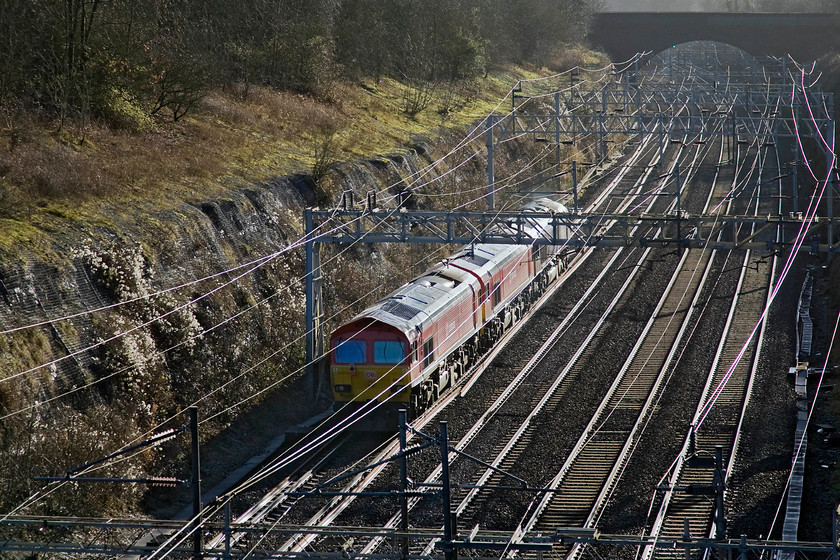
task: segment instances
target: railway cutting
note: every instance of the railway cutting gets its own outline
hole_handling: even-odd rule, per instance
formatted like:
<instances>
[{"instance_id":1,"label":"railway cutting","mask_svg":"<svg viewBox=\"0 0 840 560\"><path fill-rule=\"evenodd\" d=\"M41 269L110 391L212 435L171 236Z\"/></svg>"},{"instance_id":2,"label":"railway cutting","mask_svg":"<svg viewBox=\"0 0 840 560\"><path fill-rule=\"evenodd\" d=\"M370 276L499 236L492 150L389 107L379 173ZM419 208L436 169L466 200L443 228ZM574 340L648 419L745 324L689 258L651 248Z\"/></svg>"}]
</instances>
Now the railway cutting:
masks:
<instances>
[{"instance_id":1,"label":"railway cutting","mask_svg":"<svg viewBox=\"0 0 840 560\"><path fill-rule=\"evenodd\" d=\"M692 43L657 54L643 53L598 73L576 69L550 78L515 84L508 111L490 114L476 130L486 148L487 186L470 208L434 213L414 209L410 184L370 196L360 205L348 197L341 207L306 211L308 361L311 375L327 383L336 403L334 413L182 525L155 525L160 538L138 553L146 557L385 558L528 557L551 558L652 558L763 557L794 554L838 554L836 539L814 542L781 539L782 523L773 504L785 502L788 464L760 454L756 432L748 429L759 415L778 427L767 436L794 444L797 402L786 373L799 348L793 336L775 338L789 344L767 344L766 333L794 325L798 311L786 301L804 263L832 257L838 250L834 218L836 170L833 97L818 90L808 68L788 59L754 57L716 43ZM319 253L324 244L433 243L449 246L447 258L327 334ZM545 144L556 165L554 175L521 182L495 177L494 149L514 136ZM742 490L761 469L775 473L758 493ZM771 410L761 403L768 394L789 404ZM121 523L122 530L150 529L152 525ZM767 529L749 535L732 529L760 526Z\"/></svg>"}]
</instances>

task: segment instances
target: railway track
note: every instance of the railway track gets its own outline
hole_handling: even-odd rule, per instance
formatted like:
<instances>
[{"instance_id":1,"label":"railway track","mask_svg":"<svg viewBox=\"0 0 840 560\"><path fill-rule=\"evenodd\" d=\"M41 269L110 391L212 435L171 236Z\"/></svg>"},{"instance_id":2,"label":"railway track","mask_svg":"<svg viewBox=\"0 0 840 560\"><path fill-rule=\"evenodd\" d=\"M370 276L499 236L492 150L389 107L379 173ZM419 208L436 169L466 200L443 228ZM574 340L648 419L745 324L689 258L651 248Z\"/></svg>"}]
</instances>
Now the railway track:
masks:
<instances>
[{"instance_id":1,"label":"railway track","mask_svg":"<svg viewBox=\"0 0 840 560\"><path fill-rule=\"evenodd\" d=\"M580 366L576 364L577 360L573 358L567 368L557 376L550 390L546 391L542 399L532 408L530 413L502 451L492 465L491 469L486 470L474 486L481 486L499 472L495 469L504 468L514 458L518 455L516 449L521 447L529 441L529 430L532 426L531 419L536 417L546 408L552 408L552 403L558 400L559 395L567 394L569 389L573 386L568 380L577 377L573 375L566 376L570 370L579 369L575 373L580 373ZM577 357L587 349L593 348L592 339L598 332L598 327L602 324L610 310L624 292L623 289L607 307L601 320L590 333L589 337L579 346ZM474 487L462 501L456 512L459 517L463 516L470 519L471 500L477 493L478 489ZM635 270L643 263L649 251L638 251L646 254L630 269ZM434 471L426 479L426 483L430 483L437 478L438 472ZM427 544L424 553L430 553L435 542ZM364 547L361 553L366 554L372 552L374 547ZM397 521L395 516L385 526L392 526ZM459 442L458 449L471 437L466 437ZM633 278L631 274L624 286L624 290ZM485 426L486 420L475 425ZM497 412L490 410L491 415Z\"/></svg>"},{"instance_id":2,"label":"railway track","mask_svg":"<svg viewBox=\"0 0 840 560\"><path fill-rule=\"evenodd\" d=\"M299 495L318 486L337 474L335 470L319 468L327 458L335 454L347 443L346 438L321 449L312 457L307 459L306 465L298 468L270 489L254 504L236 518L236 523L254 523L285 520L289 511L293 509ZM307 514L303 514L310 524L329 523L353 501L335 498L324 502L318 511ZM435 417L437 411L445 408L450 401L460 394L465 394L480 377L480 371L465 377L457 392L452 392L444 398L426 415L415 423L416 429L421 429ZM343 488L347 492L359 491L368 485L385 468L383 467L353 478ZM377 463L397 452L397 441L392 441L376 453L357 459L368 463ZM606 206L612 203L608 188L596 197L591 207ZM504 341L514 335L519 326L506 334L501 344L484 359L482 363L491 361L504 347ZM572 273L594 252L590 250L582 253L580 258L572 265L568 273ZM216 535L209 543L209 548L217 548L223 545L224 535ZM633 168L629 166L618 170L614 181L616 185ZM641 145L630 160L631 165L645 152L645 145ZM237 535L231 540L234 545L243 535ZM298 497L290 500L290 493ZM288 547L295 547L294 543L287 543ZM534 308L539 308L540 302Z\"/></svg>"},{"instance_id":3,"label":"railway track","mask_svg":"<svg viewBox=\"0 0 840 560\"><path fill-rule=\"evenodd\" d=\"M557 489L538 504L524 528L545 533L564 527L593 527L599 515L638 440L642 429L657 401L685 333L710 270L713 255L711 251L694 250L684 253L676 271L632 352L619 371L608 394L549 487ZM561 547L555 553L562 555L572 550L574 557L580 553L580 548ZM711 192L706 207L713 197ZM717 185L717 173L713 184Z\"/></svg>"},{"instance_id":4,"label":"railway track","mask_svg":"<svg viewBox=\"0 0 840 560\"><path fill-rule=\"evenodd\" d=\"M709 416L709 422L704 428L705 433L692 443L700 453L700 460L682 461L695 453L686 453L689 446L686 435L689 425L697 423L698 415L692 420L691 414L679 425L674 425L675 414L667 411L662 419L657 419L648 430L645 443L647 449L661 453L668 449L674 449L667 455L671 457L681 455L680 463L677 470L684 469L685 478L679 479L675 476L667 476L658 483L654 480L649 482L650 493L654 494L653 486L657 486L662 490L670 488L676 492L670 492L666 500L671 500L674 494L678 495L681 506L675 506L663 529L664 504L652 529L648 528L645 534L660 535L660 542L681 543L686 533L695 538L705 538L711 535L712 513L715 507L715 495L707 495L715 483L713 466L716 443L735 450L743 414L738 404L746 405L744 398L750 391L744 387L751 382L754 365L750 365L754 348L748 348L742 357L743 361L732 377L740 377L740 381L735 381L721 393L718 403L722 409ZM723 368L723 372L718 372L692 391L697 397L694 402L700 401L699 411L708 400L730 363L734 363L733 348L736 353L740 353L740 347L733 344L733 340L743 341L756 325L763 308L763 297L766 293L772 262L757 255L740 255L736 252L726 256L726 263L739 257L742 262L734 264L738 273L738 287L731 290L736 294L736 298L719 320L721 325L726 318L726 328L720 331L728 333L721 335L716 354L697 360L698 355L705 355L705 351L693 350L695 363L714 363ZM743 176L733 181L733 191L740 194L733 202L744 200L751 203L758 199L756 192L746 193L742 186L747 183L762 183L752 175L763 171L760 152L753 167L742 166ZM667 461L661 466L662 461L646 458L635 461L634 472L650 473L661 472L666 469ZM614 532L620 526L620 531L634 531L626 520L618 522L620 517L627 514L614 507L603 530ZM634 481L627 481L617 493L616 500L626 506L634 502L627 497L633 492ZM654 555L671 557L678 553L685 558L685 548L677 545L676 552L659 548L655 553L652 548L645 551L646 557ZM693 407L690 399L683 398L678 404L664 399L660 402L663 407L673 410L678 407ZM686 389L698 383L679 379L677 392L686 395ZM734 463L727 460L730 452L722 453L722 463L728 465L723 482L728 479ZM716 416L727 408L727 422L719 422ZM681 376L694 375L682 366ZM663 497L660 493L654 506L659 507ZM746 231L739 235L745 239L752 232ZM710 347L719 338L709 339L707 343ZM758 211L763 213L771 210L765 206ZM629 558L633 556L625 554L617 557ZM688 503L695 505L696 509L692 510ZM658 427L655 422L665 422ZM718 432L718 423L723 430ZM732 268L728 263L724 268ZM746 213L742 207L739 212ZM639 532L643 524L639 523ZM687 522L686 517L692 518Z\"/></svg>"},{"instance_id":5,"label":"railway track","mask_svg":"<svg viewBox=\"0 0 840 560\"><path fill-rule=\"evenodd\" d=\"M338 515L338 508L332 508L333 503L330 507L325 508L313 517L309 519L309 523L316 523L320 524L333 521ZM297 539L287 541L280 549L290 552L299 552L304 551L311 543L311 539ZM653 166L649 166L643 175L643 179L640 184L643 184L651 172ZM376 544L372 543L362 551L362 553L371 548L375 548ZM638 269L639 265L645 260L643 259L631 270ZM434 471L429 479L433 479L438 475ZM366 481L370 481L373 474L372 472L370 476L366 477ZM344 491L352 491L351 487L346 487ZM396 520L392 519L390 524L394 524ZM347 505L342 505L342 509L347 507ZM329 508L334 511L328 513ZM650 251L642 251L647 254ZM364 485L353 485L356 486L366 486ZM344 504L349 503L346 500ZM617 256L621 251L616 253ZM586 348L585 344L582 348Z\"/></svg>"},{"instance_id":6,"label":"railway track","mask_svg":"<svg viewBox=\"0 0 840 560\"><path fill-rule=\"evenodd\" d=\"M417 433L428 429L437 418L463 416L449 460L454 477L469 483L453 489L454 512L463 527L494 524L490 487L498 489L511 481L502 471L518 473L533 448L545 440L546 417L568 408L577 386L597 362L599 349L616 332L603 328L642 280L645 268L672 268L673 272L643 325L632 335L636 341L599 399L603 398L579 429L578 442L552 456L564 458L551 478L534 480L538 486L546 486L552 491L531 492L532 501L511 501L522 520L520 530L546 533L564 527L595 527L663 392L698 308L698 301L713 267L714 253L697 249L670 256L663 250L625 248L597 258L601 268L576 303L558 313L559 321L528 360L516 359L468 378L412 426ZM716 364L725 364L710 375L697 413L703 424L684 448L707 458L721 445L723 462L728 463L736 442L743 404L748 390L753 354L738 345L739 332L755 325L755 310L763 308L770 263L758 255L747 254L741 268L737 300L733 303L725 338L721 341ZM673 202L664 202L665 182L651 189L649 183L671 143L666 143L646 166L636 165L649 146L641 144L630 163L621 167L611 189L634 176L629 170L637 168L632 195L620 204L606 188L588 210L600 206L619 213L624 208L645 204L659 212L674 211ZM290 519L312 525L364 524L395 529L402 518L396 510L364 511L370 507L353 496L336 496ZM664 497L655 530L662 539L681 538L687 528L694 537L708 532L710 515L708 495L696 500L675 490ZM414 466L415 492L407 504L412 519L424 526L441 522L437 492L442 468L437 460ZM382 463L343 482L339 493L380 492L395 486L396 468L384 461L398 451L396 440L364 461ZM327 548L361 556L386 553L388 544L384 537L350 544L326 543L311 535L289 539L275 548L285 555L305 555ZM705 462L680 461L669 483L674 488L713 485L714 470ZM481 398L489 404L473 418L472 410L452 412L452 403L475 393L477 380L487 378L489 370L500 380L499 387ZM679 163L683 169L694 170L704 165L705 140L687 137L678 139L676 155L660 180L670 175L688 145L697 144L693 161ZM723 165L723 147L721 143L715 178L705 205L723 198L717 179ZM545 362L559 363L555 354L570 354L548 380L534 373ZM289 523L288 506L280 513L269 507L254 508L265 519ZM435 553L436 539L412 543L411 554L428 555ZM738 193L736 181L750 182L752 171L742 166L735 169L731 191ZM330 476L315 476L297 488L311 490ZM584 548L558 547L552 554L579 556ZM460 459L464 453L480 458L483 466ZM724 367L739 354L742 361L730 372ZM594 251L582 251L576 267L594 255ZM715 400L715 407L708 412L701 407ZM561 342L575 341L560 351Z\"/></svg>"},{"instance_id":7,"label":"railway track","mask_svg":"<svg viewBox=\"0 0 840 560\"><path fill-rule=\"evenodd\" d=\"M739 283L737 300L733 305L726 335L719 347L718 354L693 424L703 423L703 429L690 431L682 453L667 486L672 489L667 491L652 531L661 540L680 539L687 533L696 536L709 536L716 504L705 490L692 495L685 488L707 489L718 483L715 479L717 467L709 460L720 452L723 468L730 464L735 450L748 387L759 347L760 336L746 343L744 333L752 333L759 320L765 304L771 271L776 266L754 255L748 255L744 263ZM647 558L676 558L676 552L662 549L645 553ZM727 474L720 472L721 484L725 481ZM711 399L715 400L714 408L708 409ZM681 558L685 557L685 550L678 551ZM721 528L722 533L721 537L725 535L725 528Z\"/></svg>"},{"instance_id":8,"label":"railway track","mask_svg":"<svg viewBox=\"0 0 840 560\"><path fill-rule=\"evenodd\" d=\"M328 520L334 519L340 512L332 512L322 511L306 520L309 523L322 523ZM309 542L299 541L301 542L288 542L283 548L292 552L303 550L306 546L310 544ZM421 423L417 425L418 429L422 429L422 426L426 424L434 414L434 410L433 413L424 417ZM652 167L648 165L644 173L646 178L652 171ZM595 202L600 204L603 201L609 201L609 198L602 196ZM461 392L462 394L469 390L471 385L467 384L463 388ZM349 506L347 501L339 508L343 509ZM626 173L631 167L624 168L622 173ZM348 486L345 491L351 490Z\"/></svg>"},{"instance_id":9,"label":"railway track","mask_svg":"<svg viewBox=\"0 0 840 560\"><path fill-rule=\"evenodd\" d=\"M701 398L681 453L672 470L651 534L660 540L678 540L688 535L726 537L725 516L723 509L723 488L733 465L744 411L749 401L749 388L756 364L766 323L763 319L770 287L774 284L777 256L765 257L748 251L744 257L735 297L730 310L724 335L720 342ZM648 548L644 552L643 558L664 558L684 557L691 552ZM708 492L715 487L719 487L719 498L711 500Z\"/></svg>"},{"instance_id":10,"label":"railway track","mask_svg":"<svg viewBox=\"0 0 840 560\"><path fill-rule=\"evenodd\" d=\"M682 332L689 322L672 321L686 293L697 293L711 257L697 251L673 282L684 289L669 290L669 294L679 294L668 303L667 294L661 309L667 320L657 322L654 316L646 339L625 366L631 374L617 380L610 397L598 413L620 424L623 419L625 426L615 426L603 421L596 430L600 418L595 417L559 476L567 485L558 487L562 491L543 501L548 504L536 528L544 532L567 526L591 525L623 461L618 457L624 455L634 442L633 434L646 414L639 414L639 419L628 432L627 410L635 411L650 407L653 401L644 397L645 394L654 394L662 376L645 375L645 369L664 373L664 366L676 351L676 344L666 345L670 350L667 358L663 358L662 341L673 337L678 325ZM535 528L530 524L526 530ZM704 272L698 276L698 269Z\"/></svg>"},{"instance_id":11,"label":"railway track","mask_svg":"<svg viewBox=\"0 0 840 560\"><path fill-rule=\"evenodd\" d=\"M693 299L705 281L711 260L711 251L686 251L670 284L666 289L654 314L650 319L631 356L624 364L604 401L550 487L557 489L540 506L531 528L544 532L563 527L587 527L598 513L603 502L602 498L609 490L634 441L640 426L650 409L667 371L667 367L676 352L681 335L687 327Z\"/></svg>"}]
</instances>

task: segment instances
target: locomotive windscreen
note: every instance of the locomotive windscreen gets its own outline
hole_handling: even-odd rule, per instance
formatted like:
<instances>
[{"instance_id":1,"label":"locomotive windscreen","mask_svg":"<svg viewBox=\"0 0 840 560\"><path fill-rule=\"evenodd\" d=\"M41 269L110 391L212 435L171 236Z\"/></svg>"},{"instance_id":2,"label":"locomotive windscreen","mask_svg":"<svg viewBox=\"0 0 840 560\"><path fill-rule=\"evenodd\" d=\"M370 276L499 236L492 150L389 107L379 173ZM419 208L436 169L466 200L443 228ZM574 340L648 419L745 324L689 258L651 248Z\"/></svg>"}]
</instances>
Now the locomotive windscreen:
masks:
<instances>
[{"instance_id":1,"label":"locomotive windscreen","mask_svg":"<svg viewBox=\"0 0 840 560\"><path fill-rule=\"evenodd\" d=\"M405 358L405 346L403 342L397 341L378 340L374 342L374 363L379 364L398 364Z\"/></svg>"},{"instance_id":2,"label":"locomotive windscreen","mask_svg":"<svg viewBox=\"0 0 840 560\"><path fill-rule=\"evenodd\" d=\"M362 340L355 340L337 339L334 343L333 354L335 363L344 364L361 364L366 363L366 343Z\"/></svg>"}]
</instances>

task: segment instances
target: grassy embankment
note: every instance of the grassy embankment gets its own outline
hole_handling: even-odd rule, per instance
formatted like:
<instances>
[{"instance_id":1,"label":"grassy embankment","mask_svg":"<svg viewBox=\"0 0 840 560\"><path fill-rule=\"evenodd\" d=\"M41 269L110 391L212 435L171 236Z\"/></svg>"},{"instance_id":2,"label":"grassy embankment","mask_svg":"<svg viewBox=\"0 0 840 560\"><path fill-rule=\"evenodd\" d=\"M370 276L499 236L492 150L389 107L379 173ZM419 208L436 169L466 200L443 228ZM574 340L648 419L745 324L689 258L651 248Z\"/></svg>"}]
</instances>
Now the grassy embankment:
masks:
<instances>
[{"instance_id":1,"label":"grassy embankment","mask_svg":"<svg viewBox=\"0 0 840 560\"><path fill-rule=\"evenodd\" d=\"M223 196L227 188L284 175L307 174L333 161L349 161L397 151L416 135L430 136L442 128L456 131L492 112L517 80L536 77L548 71L510 66L488 74L485 78L453 91L436 90L429 106L412 117L402 110L408 88L391 79L334 85L330 101L319 100L292 93L251 87L245 99L235 91L210 91L199 108L177 123L146 120L140 131L124 131L93 123L83 128L71 125L56 133L57 123L28 114L5 114L0 131L0 251L14 254L17 246L48 248L47 237L74 224L111 226L116 218ZM604 62L597 55L581 53L579 63L591 65Z\"/></svg>"},{"instance_id":2,"label":"grassy embankment","mask_svg":"<svg viewBox=\"0 0 840 560\"><path fill-rule=\"evenodd\" d=\"M351 161L399 151L416 136L425 136L433 146L439 131L448 129L447 137L459 137L473 124L495 109L517 80L548 74L548 70L507 66L453 92L437 90L429 106L412 116L403 110L408 87L389 79L336 84L328 101L253 87L245 98L235 90L210 91L200 106L176 123L137 119L143 125L127 131L95 123L84 127L65 122L60 129L57 122L0 107L0 265L26 261L72 272L71 260L79 240L105 232L105 242L118 233L121 244L143 244L142 251L129 252L148 264L156 252L178 243L184 230L156 220L202 202L233 197L244 186L294 174L308 174L333 161ZM4 372L20 372L51 361L49 333L23 331L8 342ZM138 402L145 403L152 393L172 399L175 390L159 380L172 373L161 364L142 361L143 379L157 380ZM3 410L18 410L32 399L42 373L38 371L18 388L6 392ZM53 463L81 464L104 453L67 442L75 455L60 441L53 447L61 458ZM22 418L9 437L9 449L19 449L28 438L42 441L41 435L29 431ZM200 388L212 375L224 373L224 367L203 368L199 365L174 372L181 378L195 373ZM61 412L70 424L83 417L122 418L98 404L94 412ZM31 477L22 472L15 480L11 504L32 493ZM127 433L111 434L115 440L130 441L144 426L135 426L131 417L118 422ZM563 65L604 66L604 59L579 50L575 61ZM76 494L56 497L49 509L75 511ZM54 470L40 457L26 457L34 475ZM74 425L74 434L88 442L101 443L90 431ZM17 458L8 452L0 461L10 465ZM110 508L134 510L134 504L120 503ZM232 315L228 305L219 304L220 315ZM78 333L63 333L69 341L77 343ZM298 210L287 223L300 225ZM152 398L147 405L173 406ZM105 499L86 494L91 505ZM209 336L198 353L209 351ZM52 382L48 374L43 374L46 386ZM130 502L133 498L124 495L118 501ZM107 319L97 320L105 329ZM264 336L280 336L274 330ZM508 100L499 109L508 110Z\"/></svg>"}]
</instances>

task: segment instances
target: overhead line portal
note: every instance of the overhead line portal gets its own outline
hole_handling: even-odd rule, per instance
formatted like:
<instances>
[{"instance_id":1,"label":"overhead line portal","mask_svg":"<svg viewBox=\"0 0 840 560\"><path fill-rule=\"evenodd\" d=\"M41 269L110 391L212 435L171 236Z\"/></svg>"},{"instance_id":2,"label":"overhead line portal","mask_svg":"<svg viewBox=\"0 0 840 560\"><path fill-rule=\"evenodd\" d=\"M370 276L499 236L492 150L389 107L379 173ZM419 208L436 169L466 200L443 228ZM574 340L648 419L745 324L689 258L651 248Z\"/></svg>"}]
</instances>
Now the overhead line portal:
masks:
<instances>
[{"instance_id":1,"label":"overhead line portal","mask_svg":"<svg viewBox=\"0 0 840 560\"><path fill-rule=\"evenodd\" d=\"M561 247L613 247L667 245L690 248L777 250L793 248L799 251L840 253L840 243L823 239L829 225L840 226L840 218L815 217L810 220L801 213L758 217L749 215L605 214L560 214L508 212L413 212L382 209L369 210L328 211L310 210L313 224L330 221L330 232L313 236L313 243L430 243L466 245L472 243L545 245ZM549 219L553 227L540 238L534 239L522 234L532 221L541 218ZM780 239L772 241L758 240L761 233L779 227ZM681 236L668 233L678 225L688 234ZM795 240L804 234L807 241L798 245ZM719 239L718 233L732 233ZM656 232L661 227L665 233Z\"/></svg>"}]
</instances>

